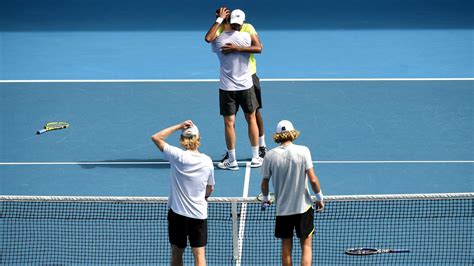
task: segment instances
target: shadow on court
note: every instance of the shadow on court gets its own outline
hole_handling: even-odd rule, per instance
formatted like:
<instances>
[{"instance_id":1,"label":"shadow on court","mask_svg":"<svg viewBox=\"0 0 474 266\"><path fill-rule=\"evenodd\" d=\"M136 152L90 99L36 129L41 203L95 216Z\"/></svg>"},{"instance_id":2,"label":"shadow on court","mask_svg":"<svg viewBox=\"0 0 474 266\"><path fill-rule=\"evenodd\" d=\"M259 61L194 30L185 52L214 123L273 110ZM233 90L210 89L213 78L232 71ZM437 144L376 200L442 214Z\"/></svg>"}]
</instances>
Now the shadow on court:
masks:
<instances>
[{"instance_id":1,"label":"shadow on court","mask_svg":"<svg viewBox=\"0 0 474 266\"><path fill-rule=\"evenodd\" d=\"M105 168L133 168L156 169L169 169L170 167L168 161L161 159L117 159L115 160L111 160L95 161L90 163L86 161L81 162L80 166L84 169Z\"/></svg>"}]
</instances>

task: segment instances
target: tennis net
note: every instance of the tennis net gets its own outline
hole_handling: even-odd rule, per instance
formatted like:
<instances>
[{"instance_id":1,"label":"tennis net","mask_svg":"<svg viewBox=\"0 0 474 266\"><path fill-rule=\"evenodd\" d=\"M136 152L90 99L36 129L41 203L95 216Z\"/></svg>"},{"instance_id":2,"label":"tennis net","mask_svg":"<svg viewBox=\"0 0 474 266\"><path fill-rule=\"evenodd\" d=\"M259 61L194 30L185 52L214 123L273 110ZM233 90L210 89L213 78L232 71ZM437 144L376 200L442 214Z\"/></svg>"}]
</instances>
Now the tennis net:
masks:
<instances>
[{"instance_id":1,"label":"tennis net","mask_svg":"<svg viewBox=\"0 0 474 266\"><path fill-rule=\"evenodd\" d=\"M64 197L0 196L0 264L12 265L39 264L95 265L110 264L122 265L141 264L168 265L171 253L167 232L167 198L143 197ZM444 194L378 195L370 196L329 196L325 198L326 207L323 212L315 214L316 231L313 240L313 263L320 265L472 265L474 258L473 216L474 212L474 193ZM209 205L209 240L206 251L208 265L280 265L280 241L274 238L275 205L262 211L256 198L211 198ZM409 249L409 253L380 254L368 256L350 256L345 254L346 249L361 247L389 249ZM298 241L295 237L293 251L294 262L299 261L301 254ZM193 260L189 247L184 254L184 264L192 264Z\"/></svg>"}]
</instances>

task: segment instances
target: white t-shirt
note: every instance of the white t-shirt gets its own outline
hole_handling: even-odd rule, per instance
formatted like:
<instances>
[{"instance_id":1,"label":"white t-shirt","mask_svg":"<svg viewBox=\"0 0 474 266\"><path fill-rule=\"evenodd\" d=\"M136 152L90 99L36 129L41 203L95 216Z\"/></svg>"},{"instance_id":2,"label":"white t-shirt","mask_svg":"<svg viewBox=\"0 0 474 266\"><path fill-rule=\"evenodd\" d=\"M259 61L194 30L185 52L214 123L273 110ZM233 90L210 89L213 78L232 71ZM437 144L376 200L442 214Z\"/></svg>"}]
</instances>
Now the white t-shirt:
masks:
<instances>
[{"instance_id":1,"label":"white t-shirt","mask_svg":"<svg viewBox=\"0 0 474 266\"><path fill-rule=\"evenodd\" d=\"M251 37L247 32L231 31L223 32L212 42L212 50L218 56L220 63L220 89L228 91L237 91L249 89L253 86L252 76L249 70L249 63L250 53L235 52L224 55L221 51L222 46L229 43L244 47L249 47L251 44Z\"/></svg>"},{"instance_id":2,"label":"white t-shirt","mask_svg":"<svg viewBox=\"0 0 474 266\"><path fill-rule=\"evenodd\" d=\"M206 185L214 185L214 168L213 163L210 157L204 154L197 154L189 151L185 151L181 149L165 143L163 151L164 156L170 163L170 195L168 201L168 207L172 209L175 213L191 218L198 219L207 219L207 202L205 199Z\"/></svg>"},{"instance_id":3,"label":"white t-shirt","mask_svg":"<svg viewBox=\"0 0 474 266\"><path fill-rule=\"evenodd\" d=\"M280 146L268 151L264 159L261 170L262 178L271 179L274 189L276 204L276 215L279 216L298 214L306 212L312 204L311 196L308 185L308 179L306 175L306 170L313 168L313 165L310 152L306 146L291 144L285 147Z\"/></svg>"}]
</instances>

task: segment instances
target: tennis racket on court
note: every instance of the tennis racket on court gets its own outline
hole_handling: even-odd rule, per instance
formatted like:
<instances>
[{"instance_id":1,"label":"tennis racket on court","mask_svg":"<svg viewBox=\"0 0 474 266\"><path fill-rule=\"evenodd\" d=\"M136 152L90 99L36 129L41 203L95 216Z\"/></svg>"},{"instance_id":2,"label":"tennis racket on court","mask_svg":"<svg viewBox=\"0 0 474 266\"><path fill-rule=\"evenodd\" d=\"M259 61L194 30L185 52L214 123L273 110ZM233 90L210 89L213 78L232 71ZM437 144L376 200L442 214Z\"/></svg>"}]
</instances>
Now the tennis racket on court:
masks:
<instances>
[{"instance_id":1,"label":"tennis racket on court","mask_svg":"<svg viewBox=\"0 0 474 266\"><path fill-rule=\"evenodd\" d=\"M262 193L261 193L257 196L257 200L262 203L261 208L262 212L263 211L272 204L276 203L275 202L275 197L273 192L269 192L270 204L266 202L265 203L263 199L264 197Z\"/></svg>"},{"instance_id":2,"label":"tennis racket on court","mask_svg":"<svg viewBox=\"0 0 474 266\"><path fill-rule=\"evenodd\" d=\"M69 127L69 123L65 122L48 122L41 130L37 131L37 134L42 134L49 131L56 130L64 129L68 127Z\"/></svg>"},{"instance_id":3,"label":"tennis racket on court","mask_svg":"<svg viewBox=\"0 0 474 266\"><path fill-rule=\"evenodd\" d=\"M344 252L348 255L352 255L359 256L370 255L386 253L405 253L410 252L409 250L405 249L384 249L366 248L352 248L348 249Z\"/></svg>"}]
</instances>

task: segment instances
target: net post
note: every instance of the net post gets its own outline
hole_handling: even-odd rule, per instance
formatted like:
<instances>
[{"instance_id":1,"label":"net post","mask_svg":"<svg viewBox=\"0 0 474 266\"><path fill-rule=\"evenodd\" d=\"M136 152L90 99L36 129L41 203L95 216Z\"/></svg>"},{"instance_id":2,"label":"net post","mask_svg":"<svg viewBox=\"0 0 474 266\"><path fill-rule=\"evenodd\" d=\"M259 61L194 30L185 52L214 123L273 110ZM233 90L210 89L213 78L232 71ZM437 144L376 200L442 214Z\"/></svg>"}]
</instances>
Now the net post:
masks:
<instances>
[{"instance_id":1,"label":"net post","mask_svg":"<svg viewBox=\"0 0 474 266\"><path fill-rule=\"evenodd\" d=\"M240 263L239 252L239 248L238 223L237 206L237 202L234 200L231 201L232 222L232 229L233 249L233 258L237 265L241 264Z\"/></svg>"}]
</instances>

